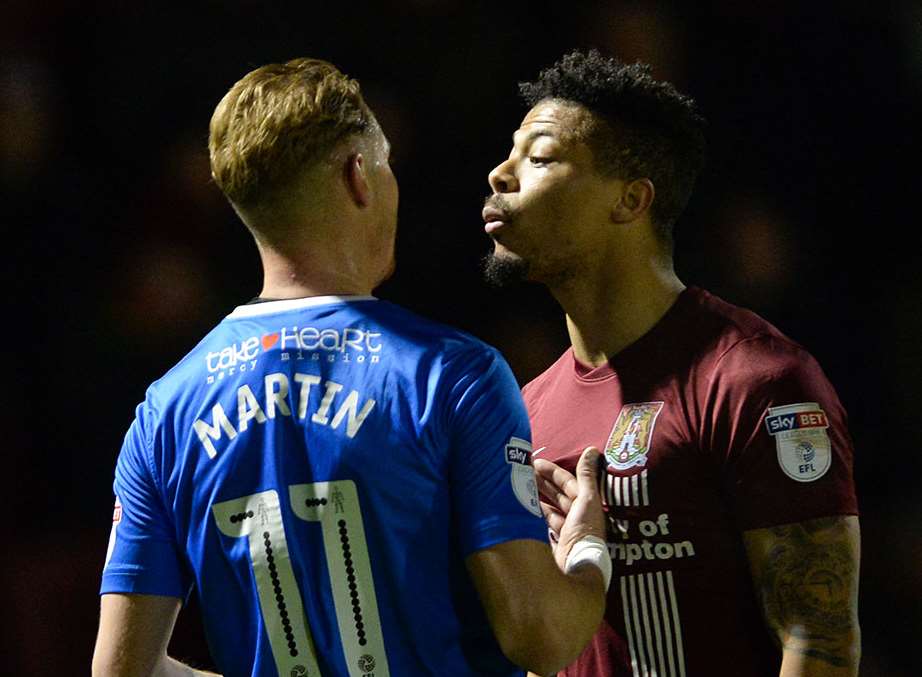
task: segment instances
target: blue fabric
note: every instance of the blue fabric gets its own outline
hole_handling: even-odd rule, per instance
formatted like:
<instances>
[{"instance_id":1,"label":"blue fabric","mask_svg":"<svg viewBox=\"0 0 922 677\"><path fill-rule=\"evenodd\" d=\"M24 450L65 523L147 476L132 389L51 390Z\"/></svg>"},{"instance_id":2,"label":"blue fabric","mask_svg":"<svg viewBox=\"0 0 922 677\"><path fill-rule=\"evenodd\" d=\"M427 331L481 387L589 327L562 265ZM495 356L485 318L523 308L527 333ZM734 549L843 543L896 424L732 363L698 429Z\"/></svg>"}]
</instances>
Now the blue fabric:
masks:
<instances>
[{"instance_id":1,"label":"blue fabric","mask_svg":"<svg viewBox=\"0 0 922 677\"><path fill-rule=\"evenodd\" d=\"M521 675L500 653L462 562L468 554L504 541L523 538L546 541L546 523L527 499L534 487L519 464L508 461L507 445L529 444L530 428L517 383L498 351L460 331L428 321L392 304L369 298L322 298L242 306L217 326L185 359L150 387L129 430L116 467L114 490L122 508L102 581L101 593L142 593L184 597L196 586L213 657L226 675L276 675L279 670L279 641L303 657L305 650L284 572L290 569L322 675L382 675L385 662L391 675ZM366 548L385 655L345 646L331 581L331 561L343 562L350 581ZM346 619L353 641L372 648L375 622L362 588L351 596L357 619ZM358 522L339 522L343 539L325 537L317 517L349 505L351 486L358 500ZM323 500L296 493L325 491Z\"/></svg>"}]
</instances>

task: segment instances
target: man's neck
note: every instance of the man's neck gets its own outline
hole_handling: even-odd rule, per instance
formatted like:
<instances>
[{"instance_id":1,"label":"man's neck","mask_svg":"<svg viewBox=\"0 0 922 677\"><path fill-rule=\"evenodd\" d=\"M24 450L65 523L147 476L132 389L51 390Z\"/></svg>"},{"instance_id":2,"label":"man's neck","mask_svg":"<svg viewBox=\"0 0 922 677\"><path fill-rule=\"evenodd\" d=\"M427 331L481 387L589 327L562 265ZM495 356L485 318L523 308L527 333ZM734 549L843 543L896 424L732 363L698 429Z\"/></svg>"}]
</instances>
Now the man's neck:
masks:
<instances>
[{"instance_id":1,"label":"man's neck","mask_svg":"<svg viewBox=\"0 0 922 677\"><path fill-rule=\"evenodd\" d=\"M267 273L262 289L259 294L260 298L277 300L310 297L315 296L349 296L358 295L362 296L371 295L372 289L367 286L354 284L350 280L330 278L326 279L320 279L315 276L310 280L306 280L295 277L290 279L271 279Z\"/></svg>"},{"instance_id":2,"label":"man's neck","mask_svg":"<svg viewBox=\"0 0 922 677\"><path fill-rule=\"evenodd\" d=\"M583 275L564 288L551 290L567 314L567 326L574 355L579 362L591 366L600 366L644 335L660 321L685 287L675 274L671 262L650 262L627 273L623 270L616 274Z\"/></svg>"},{"instance_id":3,"label":"man's neck","mask_svg":"<svg viewBox=\"0 0 922 677\"><path fill-rule=\"evenodd\" d=\"M263 287L259 294L260 298L284 299L331 295L341 296L358 295L370 295L375 286L354 256L337 256L337 252L310 250L294 255L281 253L273 249L261 245L260 252L264 273Z\"/></svg>"}]
</instances>

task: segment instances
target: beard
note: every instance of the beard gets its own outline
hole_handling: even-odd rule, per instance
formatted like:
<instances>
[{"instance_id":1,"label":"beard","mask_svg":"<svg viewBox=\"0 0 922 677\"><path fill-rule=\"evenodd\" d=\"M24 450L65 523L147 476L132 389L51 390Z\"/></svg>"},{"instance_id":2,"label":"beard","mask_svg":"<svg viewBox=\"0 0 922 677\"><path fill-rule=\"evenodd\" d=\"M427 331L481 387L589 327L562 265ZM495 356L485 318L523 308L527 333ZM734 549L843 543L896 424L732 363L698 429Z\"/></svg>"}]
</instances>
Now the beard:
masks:
<instances>
[{"instance_id":1,"label":"beard","mask_svg":"<svg viewBox=\"0 0 922 677\"><path fill-rule=\"evenodd\" d=\"M503 287L527 280L530 265L526 260L518 256L512 255L498 256L493 252L489 252L482 260L482 266L484 277L488 284L495 287Z\"/></svg>"}]
</instances>

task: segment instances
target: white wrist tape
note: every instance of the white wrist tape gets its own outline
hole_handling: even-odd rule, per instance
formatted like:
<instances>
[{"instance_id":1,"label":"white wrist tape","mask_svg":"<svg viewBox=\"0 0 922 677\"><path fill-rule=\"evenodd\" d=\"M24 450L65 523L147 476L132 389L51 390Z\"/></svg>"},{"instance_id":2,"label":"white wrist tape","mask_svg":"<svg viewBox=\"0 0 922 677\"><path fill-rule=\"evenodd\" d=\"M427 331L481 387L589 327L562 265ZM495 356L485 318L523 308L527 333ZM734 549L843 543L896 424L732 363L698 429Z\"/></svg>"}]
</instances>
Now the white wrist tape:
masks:
<instances>
[{"instance_id":1,"label":"white wrist tape","mask_svg":"<svg viewBox=\"0 0 922 677\"><path fill-rule=\"evenodd\" d=\"M596 536L586 536L575 543L568 554L565 564L565 573L570 574L586 564L590 564L598 568L602 574L606 591L609 587L612 574L612 565L606 541Z\"/></svg>"}]
</instances>

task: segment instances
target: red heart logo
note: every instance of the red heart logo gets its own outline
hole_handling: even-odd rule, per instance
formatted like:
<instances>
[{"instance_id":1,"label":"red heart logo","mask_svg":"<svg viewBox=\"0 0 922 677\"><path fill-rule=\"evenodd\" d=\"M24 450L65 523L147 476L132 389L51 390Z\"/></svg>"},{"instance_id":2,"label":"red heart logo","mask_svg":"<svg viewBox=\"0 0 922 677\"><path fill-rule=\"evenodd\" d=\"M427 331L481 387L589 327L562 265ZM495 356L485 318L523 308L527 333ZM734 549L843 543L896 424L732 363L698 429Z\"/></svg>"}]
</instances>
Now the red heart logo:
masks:
<instances>
[{"instance_id":1,"label":"red heart logo","mask_svg":"<svg viewBox=\"0 0 922 677\"><path fill-rule=\"evenodd\" d=\"M263 349L267 350L274 346L278 342L279 338L279 333L275 333L262 336L261 341Z\"/></svg>"}]
</instances>

